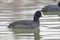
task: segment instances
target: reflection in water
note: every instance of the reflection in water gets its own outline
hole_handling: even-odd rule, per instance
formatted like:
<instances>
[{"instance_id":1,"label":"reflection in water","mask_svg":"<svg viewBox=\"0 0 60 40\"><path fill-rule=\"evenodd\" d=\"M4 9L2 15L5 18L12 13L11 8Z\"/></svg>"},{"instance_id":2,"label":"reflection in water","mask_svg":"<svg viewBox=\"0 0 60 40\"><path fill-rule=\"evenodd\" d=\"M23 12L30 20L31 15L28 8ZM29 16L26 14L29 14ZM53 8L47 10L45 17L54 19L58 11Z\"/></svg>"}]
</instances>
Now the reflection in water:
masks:
<instances>
[{"instance_id":1,"label":"reflection in water","mask_svg":"<svg viewBox=\"0 0 60 40\"><path fill-rule=\"evenodd\" d=\"M47 16L45 20L46 20L44 24L41 22L41 24L43 24L43 25L40 26L41 29L40 29L40 31L41 32L40 35L42 37L41 40L59 40L60 39L60 27L59 26L60 26L59 17L58 16L54 16L51 18L51 15L49 17ZM57 17L58 19L57 20L55 20L56 18ZM49 20L47 20L47 17ZM54 20L53 22L52 20ZM49 17L50 17L50 18ZM52 18L53 18L53 19ZM47 22L48 21L48 22ZM52 22L51 22L52 21Z\"/></svg>"},{"instance_id":2,"label":"reflection in water","mask_svg":"<svg viewBox=\"0 0 60 40\"><path fill-rule=\"evenodd\" d=\"M6 28L12 22L16 21L16 20L21 20L21 19L32 19L32 16L36 10L41 10L42 7L44 7L45 5L47 5L47 4L53 4L54 3L47 0L47 1L45 0L45 1L44 0L38 0L36 1L36 0L27 0L26 2L25 0L18 0L18 1L16 0L11 3L9 3L8 4L4 2L1 2L1 0L0 0L0 5L1 6L0 9L2 9L0 10L0 25L1 27L0 27L0 31L2 31L2 32L0 32L0 40L9 40L10 39L10 40L13 40L13 36L11 32L9 32L8 28ZM50 20L51 19L50 17L46 17L47 19L44 19L44 17L40 19L41 20L41 31L40 31L41 33L40 33L41 40L48 40L47 38L50 38L49 40L52 40L52 39L55 40L55 38L58 40L59 40L59 36L58 35L55 35L55 34L59 34L59 32L53 32L53 31L57 31L60 30L60 29L57 29L57 30L54 27L58 26L59 27L60 26L58 22L58 19L55 20L52 18L52 20ZM35 40L33 39L34 37L33 35L28 34L27 35L26 34L25 35L23 34L23 36L17 34L15 34L16 35L15 38L16 40ZM57 23L56 23L57 25L56 25L53 23L53 25L50 25L52 21L53 22L52 20L54 20L54 22L57 21ZM46 23L48 21L49 23L47 23L48 25L45 25L43 22L45 22ZM54 29L51 29L53 27ZM7 1L8 3L9 1ZM45 22L45 20L47 21ZM50 19L47 18L50 18ZM11 35L12 35L12 38ZM29 17L31 17L29 18ZM42 22L42 21L44 21ZM4 26L6 26L4 27ZM50 32L50 31L52 31ZM56 33L54 34L54 33ZM55 37L55 36L57 36ZM51 39L51 38L53 38ZM2 4L2 5L1 5ZM50 23L50 24L49 23ZM2 27L3 27L3 28ZM51 27L51 28L50 27ZM54 34L54 35L53 34Z\"/></svg>"}]
</instances>

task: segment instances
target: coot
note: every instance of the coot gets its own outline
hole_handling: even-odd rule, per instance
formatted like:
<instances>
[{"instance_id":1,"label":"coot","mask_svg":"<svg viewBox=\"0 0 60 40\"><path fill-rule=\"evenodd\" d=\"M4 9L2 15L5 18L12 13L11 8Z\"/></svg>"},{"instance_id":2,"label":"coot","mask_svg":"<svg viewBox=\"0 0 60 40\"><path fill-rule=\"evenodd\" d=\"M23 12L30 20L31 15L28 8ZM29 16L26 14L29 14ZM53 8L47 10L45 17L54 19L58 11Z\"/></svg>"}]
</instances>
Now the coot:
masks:
<instances>
[{"instance_id":1,"label":"coot","mask_svg":"<svg viewBox=\"0 0 60 40\"><path fill-rule=\"evenodd\" d=\"M48 5L41 9L43 10L40 11L44 12L55 11L60 11L60 2L58 2L57 5Z\"/></svg>"},{"instance_id":2,"label":"coot","mask_svg":"<svg viewBox=\"0 0 60 40\"><path fill-rule=\"evenodd\" d=\"M40 23L39 22L39 18L42 16L41 11L36 11L34 15L33 20L21 20L11 23L8 27L8 28L12 28L21 29L32 29L38 27L39 27Z\"/></svg>"}]
</instances>

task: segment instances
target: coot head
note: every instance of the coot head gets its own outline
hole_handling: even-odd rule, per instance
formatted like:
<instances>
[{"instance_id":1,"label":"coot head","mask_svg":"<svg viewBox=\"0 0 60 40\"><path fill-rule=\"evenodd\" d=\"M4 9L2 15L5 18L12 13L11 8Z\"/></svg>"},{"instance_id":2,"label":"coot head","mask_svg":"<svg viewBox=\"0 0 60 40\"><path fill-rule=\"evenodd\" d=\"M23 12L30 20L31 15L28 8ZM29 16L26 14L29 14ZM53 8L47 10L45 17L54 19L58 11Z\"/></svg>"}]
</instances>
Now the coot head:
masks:
<instances>
[{"instance_id":1,"label":"coot head","mask_svg":"<svg viewBox=\"0 0 60 40\"><path fill-rule=\"evenodd\" d=\"M60 3L59 1L57 5L60 7Z\"/></svg>"},{"instance_id":2,"label":"coot head","mask_svg":"<svg viewBox=\"0 0 60 40\"><path fill-rule=\"evenodd\" d=\"M38 22L39 22L39 18L43 16L42 15L41 11L36 11L34 15L34 17L33 21Z\"/></svg>"},{"instance_id":3,"label":"coot head","mask_svg":"<svg viewBox=\"0 0 60 40\"><path fill-rule=\"evenodd\" d=\"M34 15L34 16L38 18L41 17L42 17L42 15L40 11L36 11Z\"/></svg>"}]
</instances>

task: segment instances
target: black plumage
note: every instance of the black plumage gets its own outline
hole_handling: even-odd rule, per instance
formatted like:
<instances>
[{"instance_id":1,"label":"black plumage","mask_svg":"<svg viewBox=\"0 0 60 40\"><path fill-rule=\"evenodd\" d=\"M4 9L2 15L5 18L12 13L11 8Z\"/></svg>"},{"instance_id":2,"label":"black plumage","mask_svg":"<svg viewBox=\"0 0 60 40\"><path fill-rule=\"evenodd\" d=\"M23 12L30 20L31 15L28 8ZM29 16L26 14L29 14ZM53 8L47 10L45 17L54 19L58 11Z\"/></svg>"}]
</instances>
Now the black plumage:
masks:
<instances>
[{"instance_id":1,"label":"black plumage","mask_svg":"<svg viewBox=\"0 0 60 40\"><path fill-rule=\"evenodd\" d=\"M21 20L11 23L8 27L8 28L12 28L23 29L32 29L40 26L38 25L40 24L39 21L39 19L42 15L40 11L36 11L34 15L33 20Z\"/></svg>"},{"instance_id":2,"label":"black plumage","mask_svg":"<svg viewBox=\"0 0 60 40\"><path fill-rule=\"evenodd\" d=\"M57 5L48 5L41 9L43 10L40 11L44 12L47 12L52 11L50 12L56 11L60 11L60 3L59 1Z\"/></svg>"}]
</instances>

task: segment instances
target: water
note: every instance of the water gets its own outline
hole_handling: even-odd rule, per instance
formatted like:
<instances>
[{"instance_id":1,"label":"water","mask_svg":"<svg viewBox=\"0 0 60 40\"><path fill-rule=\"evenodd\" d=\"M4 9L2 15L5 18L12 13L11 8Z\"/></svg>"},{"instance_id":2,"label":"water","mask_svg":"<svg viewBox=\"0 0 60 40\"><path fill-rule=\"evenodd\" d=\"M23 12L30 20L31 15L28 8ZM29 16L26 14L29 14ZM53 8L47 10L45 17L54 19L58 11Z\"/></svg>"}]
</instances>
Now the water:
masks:
<instances>
[{"instance_id":1,"label":"water","mask_svg":"<svg viewBox=\"0 0 60 40\"><path fill-rule=\"evenodd\" d=\"M60 17L59 16L55 16L51 18L51 15L50 15L50 20L49 17L46 17L44 20L46 20L46 21L44 21L45 23L43 23L41 21L42 24L40 28L40 31L41 33L40 34L42 38L41 38L41 40L59 40L60 37L60 22L59 22L59 19ZM56 19L57 17L58 19ZM52 19L52 18L54 18ZM56 19L56 20L55 19ZM54 21L53 20L54 20Z\"/></svg>"},{"instance_id":2,"label":"water","mask_svg":"<svg viewBox=\"0 0 60 40\"><path fill-rule=\"evenodd\" d=\"M38 1L34 0L25 0L27 1L23 0L17 0L9 1L11 0L5 1L0 0L0 32L1 30L0 35L0 40L34 40L34 36L33 35L35 34L31 33L27 33L19 34L21 33L17 34L15 33L14 35L13 32L9 31L9 29L7 27L10 23L16 21L17 20L21 20L30 19L31 20L33 16L33 14L34 14L36 10L40 10L46 5L50 4L54 4L58 2L58 1L55 2L51 0L52 1L44 0L36 0ZM60 30L59 28L58 30L59 27L60 26L59 23L60 25L59 18L57 15L51 15L53 16L49 15L51 16L47 15L49 16L45 15L47 16L41 18L40 21L41 19L40 33L41 38L39 39L43 40L59 40L60 35L59 37L60 34L59 30ZM57 26L58 28L56 28ZM1 6L1 4L2 4L2 5ZM22 18L22 16L23 16L23 17ZM47 23L47 21L48 21L48 22ZM57 39L55 39L55 38L56 38Z\"/></svg>"}]
</instances>

